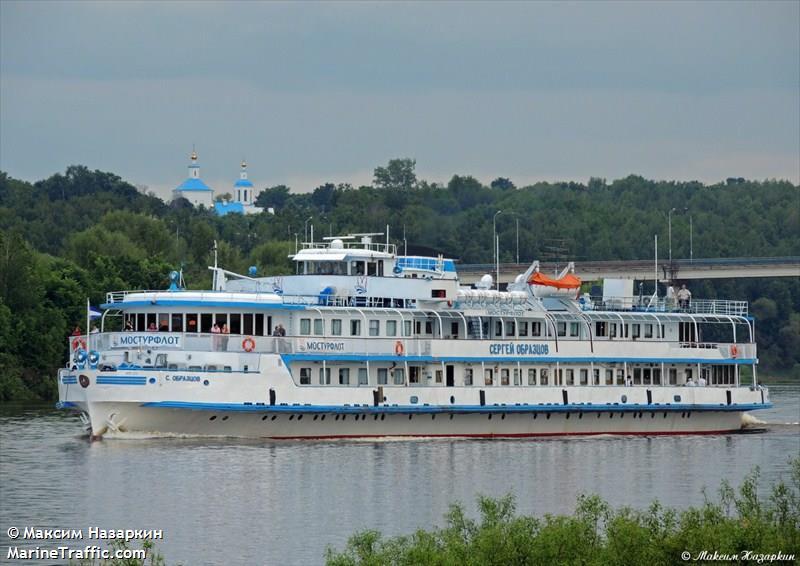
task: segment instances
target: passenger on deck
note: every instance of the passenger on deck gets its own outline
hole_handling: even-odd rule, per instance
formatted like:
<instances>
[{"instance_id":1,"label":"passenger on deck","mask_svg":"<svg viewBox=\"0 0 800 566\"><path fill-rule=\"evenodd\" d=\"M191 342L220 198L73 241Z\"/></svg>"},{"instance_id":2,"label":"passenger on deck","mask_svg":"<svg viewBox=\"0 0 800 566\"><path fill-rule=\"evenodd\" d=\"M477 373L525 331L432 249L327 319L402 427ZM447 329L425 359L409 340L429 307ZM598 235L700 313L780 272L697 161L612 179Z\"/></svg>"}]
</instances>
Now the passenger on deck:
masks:
<instances>
[{"instance_id":1,"label":"passenger on deck","mask_svg":"<svg viewBox=\"0 0 800 566\"><path fill-rule=\"evenodd\" d=\"M286 332L284 328L281 324L277 324L273 332L273 336L278 337L282 337L286 336Z\"/></svg>"},{"instance_id":2,"label":"passenger on deck","mask_svg":"<svg viewBox=\"0 0 800 566\"><path fill-rule=\"evenodd\" d=\"M691 376L687 379L686 386L689 387L696 387L696 385Z\"/></svg>"},{"instance_id":3,"label":"passenger on deck","mask_svg":"<svg viewBox=\"0 0 800 566\"><path fill-rule=\"evenodd\" d=\"M132 332L134 331L133 320L129 318L126 322L125 326L124 331L128 332Z\"/></svg>"},{"instance_id":4,"label":"passenger on deck","mask_svg":"<svg viewBox=\"0 0 800 566\"><path fill-rule=\"evenodd\" d=\"M73 331L72 330L71 336L81 336L81 329L79 325L76 325L76 326Z\"/></svg>"},{"instance_id":5,"label":"passenger on deck","mask_svg":"<svg viewBox=\"0 0 800 566\"><path fill-rule=\"evenodd\" d=\"M222 332L218 324L215 322L211 329L211 333L215 335L212 338L212 342L213 350L218 351L220 348L220 339L218 335Z\"/></svg>"},{"instance_id":6,"label":"passenger on deck","mask_svg":"<svg viewBox=\"0 0 800 566\"><path fill-rule=\"evenodd\" d=\"M229 328L227 324L223 324L221 331L222 337L220 338L221 342L221 348L223 351L227 351L228 337L226 336L230 334Z\"/></svg>"},{"instance_id":7,"label":"passenger on deck","mask_svg":"<svg viewBox=\"0 0 800 566\"><path fill-rule=\"evenodd\" d=\"M157 330L155 323L156 322L151 322L148 327L147 330L149 332L156 332Z\"/></svg>"},{"instance_id":8,"label":"passenger on deck","mask_svg":"<svg viewBox=\"0 0 800 566\"><path fill-rule=\"evenodd\" d=\"M705 387L707 384L706 379L701 375L698 380L697 386L700 387Z\"/></svg>"},{"instance_id":9,"label":"passenger on deck","mask_svg":"<svg viewBox=\"0 0 800 566\"><path fill-rule=\"evenodd\" d=\"M677 295L679 306L683 311L688 310L691 298L691 292L687 289L684 283L679 291L678 289Z\"/></svg>"}]
</instances>

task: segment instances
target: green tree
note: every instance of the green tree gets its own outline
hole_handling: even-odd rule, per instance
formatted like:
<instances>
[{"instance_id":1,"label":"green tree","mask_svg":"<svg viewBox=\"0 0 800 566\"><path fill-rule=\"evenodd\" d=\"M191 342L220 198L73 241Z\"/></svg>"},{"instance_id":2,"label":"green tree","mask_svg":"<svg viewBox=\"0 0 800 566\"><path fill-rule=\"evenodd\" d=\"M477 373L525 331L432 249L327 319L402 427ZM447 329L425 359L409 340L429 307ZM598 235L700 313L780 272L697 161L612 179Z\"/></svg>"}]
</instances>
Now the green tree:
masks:
<instances>
[{"instance_id":1,"label":"green tree","mask_svg":"<svg viewBox=\"0 0 800 566\"><path fill-rule=\"evenodd\" d=\"M374 171L374 182L377 187L383 189L409 190L415 188L417 184L417 180L415 170L416 160L408 158L398 158L396 159L391 159L386 167L377 167Z\"/></svg>"}]
</instances>

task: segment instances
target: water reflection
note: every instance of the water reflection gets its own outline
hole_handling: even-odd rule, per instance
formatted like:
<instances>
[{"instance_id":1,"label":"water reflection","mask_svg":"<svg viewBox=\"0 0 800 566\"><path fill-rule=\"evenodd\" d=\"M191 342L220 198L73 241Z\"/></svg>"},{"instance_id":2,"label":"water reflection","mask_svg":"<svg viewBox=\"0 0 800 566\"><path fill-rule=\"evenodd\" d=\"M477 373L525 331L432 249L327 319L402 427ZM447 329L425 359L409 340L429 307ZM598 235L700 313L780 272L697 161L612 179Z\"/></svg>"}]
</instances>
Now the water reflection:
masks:
<instances>
[{"instance_id":1,"label":"water reflection","mask_svg":"<svg viewBox=\"0 0 800 566\"><path fill-rule=\"evenodd\" d=\"M737 485L745 473L760 464L765 485L788 471L787 458L800 452L800 431L798 415L800 388L796 386L772 387L775 408L757 415L772 425L765 434L667 437L610 437L532 440L319 442L315 443L159 438L87 442L78 417L48 409L4 409L0 417L0 517L2 525L85 528L163 528L167 538L159 545L171 563L201 564L240 563L297 564L319 563L328 544L340 547L355 530L374 527L388 534L406 533L440 524L450 502L461 501L474 513L476 495L500 496L514 492L520 512L535 514L572 512L579 493L597 493L615 505L647 506L654 498L669 506L683 507L700 501L704 486L713 494L723 477ZM3 527L0 542L4 549L7 543Z\"/></svg>"}]
</instances>

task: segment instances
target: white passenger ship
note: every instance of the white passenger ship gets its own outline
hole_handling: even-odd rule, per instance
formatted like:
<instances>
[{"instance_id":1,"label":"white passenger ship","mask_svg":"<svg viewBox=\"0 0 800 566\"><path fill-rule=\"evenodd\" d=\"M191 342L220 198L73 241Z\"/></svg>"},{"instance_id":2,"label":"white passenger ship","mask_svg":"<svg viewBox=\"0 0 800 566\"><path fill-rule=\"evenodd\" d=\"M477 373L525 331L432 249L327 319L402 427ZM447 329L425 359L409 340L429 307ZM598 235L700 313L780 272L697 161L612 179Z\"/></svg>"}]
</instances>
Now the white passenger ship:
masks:
<instances>
[{"instance_id":1,"label":"white passenger ship","mask_svg":"<svg viewBox=\"0 0 800 566\"><path fill-rule=\"evenodd\" d=\"M58 376L60 406L80 411L93 437L110 432L144 432L286 439L314 439L371 437L520 437L557 435L722 433L741 429L746 411L770 407L767 390L757 386L754 322L744 301L694 301L682 307L660 297L578 296L579 281L570 265L559 278L547 278L535 263L504 292L492 290L491 276L485 275L476 289L460 286L453 259L397 255L393 244L373 242L374 233L304 244L293 257L297 275L258 277L254 267L246 277L215 267L212 291L184 290L175 272L169 290L109 292L99 333L71 339L71 359ZM215 324L230 333L213 333Z\"/></svg>"}]
</instances>

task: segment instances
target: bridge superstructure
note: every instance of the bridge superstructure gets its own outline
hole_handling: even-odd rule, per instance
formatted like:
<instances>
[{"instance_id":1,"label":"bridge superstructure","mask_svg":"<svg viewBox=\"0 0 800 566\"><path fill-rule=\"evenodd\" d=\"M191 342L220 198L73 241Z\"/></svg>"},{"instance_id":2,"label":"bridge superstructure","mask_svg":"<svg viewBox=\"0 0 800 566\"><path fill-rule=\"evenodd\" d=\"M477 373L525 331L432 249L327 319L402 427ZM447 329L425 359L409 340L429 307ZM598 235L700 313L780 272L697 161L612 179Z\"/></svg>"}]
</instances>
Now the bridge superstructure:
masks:
<instances>
[{"instance_id":1,"label":"bridge superstructure","mask_svg":"<svg viewBox=\"0 0 800 566\"><path fill-rule=\"evenodd\" d=\"M608 278L642 280L653 280L657 272L660 281L671 281L701 279L783 277L800 277L800 256L789 256L785 257L689 259L675 260L659 260L657 266L655 260L591 261L580 261L576 267L576 273L583 281L595 281ZM468 284L476 283L484 274L488 273L495 277L495 266L491 264L463 264L458 266L459 277L462 282ZM528 268L530 264L500 263L499 282L504 285L513 282L514 278ZM565 266L567 262L543 262L540 269L544 273L557 273Z\"/></svg>"}]
</instances>

